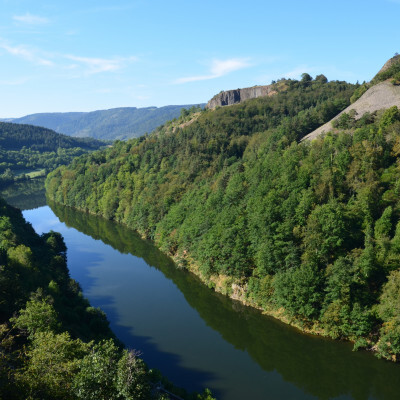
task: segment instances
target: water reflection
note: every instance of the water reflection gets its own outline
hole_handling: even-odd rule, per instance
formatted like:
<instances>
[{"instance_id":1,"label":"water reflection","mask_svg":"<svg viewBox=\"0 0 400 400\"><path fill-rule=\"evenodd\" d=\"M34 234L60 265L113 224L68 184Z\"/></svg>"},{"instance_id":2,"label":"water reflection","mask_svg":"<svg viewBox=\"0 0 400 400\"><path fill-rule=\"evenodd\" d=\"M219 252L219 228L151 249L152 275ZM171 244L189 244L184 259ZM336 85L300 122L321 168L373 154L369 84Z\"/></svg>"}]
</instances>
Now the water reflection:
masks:
<instances>
[{"instance_id":1,"label":"water reflection","mask_svg":"<svg viewBox=\"0 0 400 400\"><path fill-rule=\"evenodd\" d=\"M191 274L176 268L171 260L165 256L149 242L141 240L138 235L121 225L54 204L49 204L53 211L65 224L109 245L121 253L130 253L145 260L147 264L159 270L178 287L190 306L196 310L206 324L221 335L223 339L250 356L253 361L264 371L270 372L265 379L254 375L254 384L245 389L242 393L253 393L246 398L306 398L313 396L321 399L340 398L350 398L360 400L375 398L380 399L398 399L400 391L400 366L379 360L365 352L351 352L351 345L302 334L278 321L262 315L256 310L244 306L210 290ZM216 348L214 356L226 358L223 368L229 371L231 381L225 385L233 385L247 373L248 365L242 366L223 350L224 354L219 354L220 349ZM302 395L291 392L285 395L281 384L272 384L273 379L283 380L301 389ZM147 346L154 346L148 338L138 336L139 344L146 350ZM182 360L173 360L175 356L171 354L171 359L165 363L181 364ZM188 340L194 343L203 339L191 336ZM210 377L202 376L199 381L207 381ZM267 380L262 385L256 379ZM255 387L259 384L263 387L259 390ZM218 362L208 359L209 364ZM258 375L255 368L251 374ZM119 336L124 341L130 339ZM206 344L212 347L213 343ZM188 375L194 372L189 370ZM269 387L268 393L264 390ZM250 378L245 382L251 382Z\"/></svg>"},{"instance_id":2,"label":"water reflection","mask_svg":"<svg viewBox=\"0 0 400 400\"><path fill-rule=\"evenodd\" d=\"M46 201L45 190L44 184L45 178L38 178L36 179L19 182L13 184L8 186L0 191L0 197L3 197L7 202L9 204L21 210L28 210L38 208L46 205Z\"/></svg>"}]
</instances>

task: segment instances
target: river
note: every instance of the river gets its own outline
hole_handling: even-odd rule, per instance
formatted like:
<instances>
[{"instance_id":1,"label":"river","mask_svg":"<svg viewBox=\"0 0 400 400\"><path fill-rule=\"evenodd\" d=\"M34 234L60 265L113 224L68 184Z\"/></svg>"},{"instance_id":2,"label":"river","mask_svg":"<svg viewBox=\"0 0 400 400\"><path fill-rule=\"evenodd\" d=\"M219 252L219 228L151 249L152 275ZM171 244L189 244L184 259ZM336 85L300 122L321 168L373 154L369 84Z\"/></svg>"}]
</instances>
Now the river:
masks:
<instances>
[{"instance_id":1,"label":"river","mask_svg":"<svg viewBox=\"0 0 400 400\"><path fill-rule=\"evenodd\" d=\"M368 352L351 352L352 344L302 334L295 329L215 292L207 288L192 274L176 268L173 262L150 243L139 238L135 233L120 225L54 204L46 205L43 189L39 187L14 191L10 189L4 195L9 202L23 209L24 216L38 232L58 231L63 235L68 249L68 266L72 277L80 282L84 293L93 306L100 307L105 311L115 333L128 347L140 350L148 365L159 369L174 383L189 390L199 390L208 386L219 400L253 399L400 399L400 366L377 359Z\"/></svg>"}]
</instances>

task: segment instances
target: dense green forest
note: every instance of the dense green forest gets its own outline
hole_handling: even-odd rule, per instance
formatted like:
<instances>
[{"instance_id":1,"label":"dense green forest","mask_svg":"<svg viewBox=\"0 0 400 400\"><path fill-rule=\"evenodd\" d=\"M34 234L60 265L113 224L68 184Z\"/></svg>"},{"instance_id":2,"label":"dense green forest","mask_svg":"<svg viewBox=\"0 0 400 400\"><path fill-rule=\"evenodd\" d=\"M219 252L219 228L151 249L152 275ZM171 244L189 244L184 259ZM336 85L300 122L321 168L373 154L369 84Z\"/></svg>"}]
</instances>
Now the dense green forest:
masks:
<instances>
[{"instance_id":1,"label":"dense green forest","mask_svg":"<svg viewBox=\"0 0 400 400\"><path fill-rule=\"evenodd\" d=\"M4 185L16 181L16 180L30 178L29 173L35 170L43 170L35 175L44 175L49 171L61 165L69 163L78 156L105 146L105 142L89 138L83 138L79 139L59 134L48 129L34 126L0 122L0 185Z\"/></svg>"},{"instance_id":2,"label":"dense green forest","mask_svg":"<svg viewBox=\"0 0 400 400\"><path fill-rule=\"evenodd\" d=\"M53 113L44 113L28 115L20 118L12 119L13 123L28 124L45 127L52 129L57 132L77 137L90 137L105 140L121 140L140 136L153 130L167 121L179 117L182 109L190 108L191 105L171 105L162 107L147 107L143 108L127 107L87 112Z\"/></svg>"},{"instance_id":3,"label":"dense green forest","mask_svg":"<svg viewBox=\"0 0 400 400\"><path fill-rule=\"evenodd\" d=\"M56 202L124 223L155 242L163 251L173 256L178 265L196 272L209 286L262 309L309 331L355 341L355 347L373 348L379 356L395 360L400 356L400 274L399 270L400 240L399 206L400 170L397 161L400 150L400 113L396 107L377 114L367 114L356 121L352 115L344 114L336 124L335 132L311 142L300 142L301 138L343 110L358 87L344 82L330 82L321 74L314 79L304 73L301 81L282 80L277 83L278 94L196 114L191 123L167 124L148 137L117 143L110 149L78 158L69 166L60 168L49 175L46 184L49 197Z\"/></svg>"},{"instance_id":4,"label":"dense green forest","mask_svg":"<svg viewBox=\"0 0 400 400\"><path fill-rule=\"evenodd\" d=\"M157 399L168 398L155 385L161 380L169 390L177 390L172 385L164 380L157 371L149 370L135 350L127 351L112 333L105 315L100 309L93 308L83 296L79 284L70 278L66 263L67 250L61 235L53 231L38 236L30 225L24 220L20 211L8 205L0 198L0 399ZM182 397L194 399L212 399L208 390L202 395L189 395L178 392Z\"/></svg>"}]
</instances>

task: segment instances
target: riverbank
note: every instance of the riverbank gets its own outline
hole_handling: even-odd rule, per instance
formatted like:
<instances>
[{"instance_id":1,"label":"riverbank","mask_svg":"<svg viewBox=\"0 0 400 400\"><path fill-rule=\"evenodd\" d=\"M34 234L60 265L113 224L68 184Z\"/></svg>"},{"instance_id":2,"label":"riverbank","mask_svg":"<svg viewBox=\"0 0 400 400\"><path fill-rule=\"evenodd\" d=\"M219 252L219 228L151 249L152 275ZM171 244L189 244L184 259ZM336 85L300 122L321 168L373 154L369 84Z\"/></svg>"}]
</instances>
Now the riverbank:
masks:
<instances>
[{"instance_id":1,"label":"riverbank","mask_svg":"<svg viewBox=\"0 0 400 400\"><path fill-rule=\"evenodd\" d=\"M398 379L400 365L379 360L368 351L351 352L352 346L349 342L333 340L316 335L300 334L297 329L259 311L212 290L193 273L179 267L150 241L141 239L139 235L124 225L59 205L53 205L23 213L38 232L54 229L64 236L69 250L68 267L73 278L82 283L83 291L94 307L100 307L106 312L114 332L129 348L140 349L147 364L159 369L173 382L192 391L201 391L203 387L209 387L217 398L223 400L240 400L244 398L265 398L266 393L273 398L281 397L308 400L315 398L344 398L351 400L358 398L355 394L360 390L379 400L396 399L400 383Z\"/></svg>"},{"instance_id":2,"label":"riverbank","mask_svg":"<svg viewBox=\"0 0 400 400\"><path fill-rule=\"evenodd\" d=\"M267 307L262 306L252 297L249 291L249 282L242 279L235 279L234 277L223 275L204 275L201 271L201 267L190 255L187 251L181 252L177 251L174 255L166 251L157 241L150 241L162 252L173 260L176 268L184 269L196 276L201 281L203 285L216 292L226 296L233 300L238 301L243 305L261 311L264 315L272 317L296 329L302 334L319 336L335 340L343 340L354 344L354 350L363 348L376 353L376 343L369 342L365 343L361 346L357 343L357 339L338 337L333 337L323 328L322 324L317 321L303 321L290 318L283 308L273 308L270 302ZM144 240L149 240L145 233L134 229L125 223L121 222L111 221L126 227L130 231L137 234ZM74 207L70 207L60 204L60 206L65 207L106 220L103 216L84 210L80 210ZM397 361L393 359L390 361Z\"/></svg>"},{"instance_id":3,"label":"riverbank","mask_svg":"<svg viewBox=\"0 0 400 400\"><path fill-rule=\"evenodd\" d=\"M243 280L245 279L236 279L232 277L224 275L214 275L206 276L200 272L201 270L194 260L190 259L189 255L185 254L185 265L182 267L182 256L177 255L167 254L168 256L172 258L177 266L185 269L197 276L207 287L232 299L240 302L244 305L259 310L264 314L274 318L299 330L299 333L315 335L332 338L316 320L313 324L297 321L288 317L283 308L276 309L272 308L264 308L251 299L248 289L248 283ZM349 340L349 341L354 343L354 341Z\"/></svg>"}]
</instances>

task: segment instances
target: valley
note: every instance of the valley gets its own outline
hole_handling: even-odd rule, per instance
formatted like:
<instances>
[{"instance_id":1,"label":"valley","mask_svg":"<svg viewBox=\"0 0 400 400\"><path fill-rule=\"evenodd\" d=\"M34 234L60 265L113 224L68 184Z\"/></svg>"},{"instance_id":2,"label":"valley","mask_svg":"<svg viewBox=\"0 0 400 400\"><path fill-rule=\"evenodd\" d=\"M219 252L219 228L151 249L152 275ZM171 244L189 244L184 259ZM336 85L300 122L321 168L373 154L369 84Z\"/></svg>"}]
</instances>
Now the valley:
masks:
<instances>
[{"instance_id":1,"label":"valley","mask_svg":"<svg viewBox=\"0 0 400 400\"><path fill-rule=\"evenodd\" d=\"M396 361L398 357L397 312L391 308L399 296L393 289L398 279L398 251L397 185L398 179L397 146L400 123L400 111L392 102L380 112L367 112L357 120L353 114L341 113L335 124L336 131L309 143L300 142L308 133L345 109L357 87L343 82L329 82L321 75L314 78L304 73L300 81L283 80L276 84L276 94L202 112L190 125L177 129L167 125L145 138L116 144L113 148L87 157L49 174L46 185L49 198L58 203L123 223L146 238L152 239L161 250L173 257L179 266L197 274L203 282L217 291L254 306L308 332L352 341L355 348L373 349L381 357ZM399 63L395 62L390 70L396 75Z\"/></svg>"},{"instance_id":2,"label":"valley","mask_svg":"<svg viewBox=\"0 0 400 400\"><path fill-rule=\"evenodd\" d=\"M127 386L139 396L163 398L163 388L154 393L157 378L171 391L188 399L238 399L250 395L260 399L267 392L292 398L365 398L392 399L397 394L399 349L398 292L400 248L399 191L400 96L396 79L400 61L396 58L368 84L356 85L304 73L300 80L282 79L268 86L266 92L241 90L240 95L221 93L220 105L182 109L179 117L166 122L148 135L111 144L90 139L74 139L42 128L3 122L4 180L19 183L6 189L3 195L20 208L40 236L57 248L52 257L63 257L73 278L82 283L83 291L97 311L78 309L89 325L78 328L65 300L72 286L58 273L50 281L33 248L18 242L11 233L24 223L9 224L14 211L3 203L4 225L6 307L2 343L7 347L5 363L15 363L17 351L5 339L12 331L19 330L29 346L26 368L12 375L20 394L45 392L47 396L61 396L54 382L61 378L64 392L69 383L67 376L33 379L36 352L44 351L41 326L25 319L33 307L45 307L48 314L61 313L61 320L44 332L52 340L63 340L84 358L80 362L76 355L68 371L78 371L72 387L76 396L92 392L85 373L91 352L114 352L119 359L119 379L109 387L121 396ZM26 288L16 310L11 300L9 275L33 265L40 271L36 290ZM134 356L122 347L144 351L136 372L145 386L119 383ZM46 174L46 200L38 167ZM347 383L330 387L332 375ZM52 228L62 232L68 247L63 244ZM319 371L317 382L325 384L315 386L315 368ZM372 358L372 353L392 363ZM68 248L68 259L60 248ZM107 313L113 333L108 330ZM108 346L102 339L111 338Z\"/></svg>"},{"instance_id":3,"label":"valley","mask_svg":"<svg viewBox=\"0 0 400 400\"><path fill-rule=\"evenodd\" d=\"M268 392L270 396L303 399L325 398L362 399L395 399L399 390L398 365L378 360L368 352L351 352L351 344L303 334L291 327L215 292L208 288L192 274L179 268L150 242L144 240L123 225L55 204L45 205L45 198L42 191L42 204L39 192L32 204L26 203L23 215L39 234L51 229L61 233L68 249L68 268L72 278L81 283L83 293L94 307L101 307L106 313L113 331L129 348L140 349L144 359L149 366L158 368L174 383L189 390L201 391L203 387L209 387L217 399L262 398ZM31 193L26 200L35 198ZM336 381L332 385L332 375Z\"/></svg>"}]
</instances>

